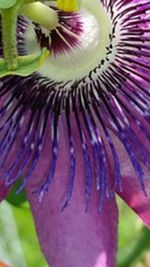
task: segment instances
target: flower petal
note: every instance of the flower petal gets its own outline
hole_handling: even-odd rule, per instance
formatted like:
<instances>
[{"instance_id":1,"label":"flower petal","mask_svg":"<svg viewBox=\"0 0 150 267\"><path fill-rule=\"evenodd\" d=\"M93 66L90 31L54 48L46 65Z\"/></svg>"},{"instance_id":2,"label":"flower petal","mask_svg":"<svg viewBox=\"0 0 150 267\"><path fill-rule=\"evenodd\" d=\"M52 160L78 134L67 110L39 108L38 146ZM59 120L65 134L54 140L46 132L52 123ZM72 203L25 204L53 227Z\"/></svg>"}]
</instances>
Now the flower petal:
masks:
<instances>
[{"instance_id":1,"label":"flower petal","mask_svg":"<svg viewBox=\"0 0 150 267\"><path fill-rule=\"evenodd\" d=\"M5 161L3 157L2 156L2 152L0 148L1 157L0 160L0 202L4 200L5 199L7 195L10 190L10 187L6 187L5 181L4 177L2 173L4 169L6 173L7 166L5 164L4 165ZM10 154L11 155L7 155L8 157L8 162L9 164L16 153L16 150L19 145L18 144L18 139L17 139ZM0 97L0 113L2 113L3 103L4 105L5 100L6 99L2 97L1 99ZM3 139L3 135L1 131L0 132L0 146L1 146L3 142L4 144ZM0 126L2 129L1 125L0 123ZM3 160L4 162L3 164Z\"/></svg>"},{"instance_id":2,"label":"flower petal","mask_svg":"<svg viewBox=\"0 0 150 267\"><path fill-rule=\"evenodd\" d=\"M0 202L4 200L8 192L8 189L5 187L4 182L0 181Z\"/></svg>"},{"instance_id":3,"label":"flower petal","mask_svg":"<svg viewBox=\"0 0 150 267\"><path fill-rule=\"evenodd\" d=\"M122 145L121 142L118 141L116 137L113 137L118 154L119 152L119 157L121 166L122 176L122 191L117 190L117 194L136 212L147 226L150 227L150 175L148 167L145 166L146 156L141 155L141 151L138 148L135 150L137 157L139 160L145 175L145 177L142 184L140 179L137 176L137 174L134 169L125 150ZM145 137L144 136L134 125L134 129L137 135L143 146L143 150L142 153L144 153L144 149L147 148L149 152L149 144ZM143 120L143 124L144 126L144 122Z\"/></svg>"},{"instance_id":4,"label":"flower petal","mask_svg":"<svg viewBox=\"0 0 150 267\"><path fill-rule=\"evenodd\" d=\"M34 217L39 238L42 250L49 264L53 267L105 267L115 267L115 256L117 245L117 227L118 217L116 204L114 198L105 199L103 203L103 210L100 215L97 208L99 199L99 193L93 189L89 206L88 211L85 212L86 203L85 198L84 164L81 149L76 131L74 132L76 144L75 145L77 153L76 172L72 200L69 206L62 211L63 199L66 194L65 189L65 185L68 179L68 161L69 163L68 142L66 136L66 131L63 131L63 127L60 126L61 142L59 148L59 154L55 176L48 191L44 196L41 203L38 202L36 195L32 193L34 185L33 182L39 183L44 174L47 163L46 148L41 158L40 165L34 173L35 179L31 180L30 185L27 186L28 195Z\"/></svg>"},{"instance_id":5,"label":"flower petal","mask_svg":"<svg viewBox=\"0 0 150 267\"><path fill-rule=\"evenodd\" d=\"M147 185L146 187L148 196L144 195L143 191L140 184L137 179L137 177L127 176L129 177L124 177L123 182L123 192L118 192L119 196L138 214L141 218L142 219L146 226L150 228L150 197L149 192L150 186Z\"/></svg>"}]
</instances>

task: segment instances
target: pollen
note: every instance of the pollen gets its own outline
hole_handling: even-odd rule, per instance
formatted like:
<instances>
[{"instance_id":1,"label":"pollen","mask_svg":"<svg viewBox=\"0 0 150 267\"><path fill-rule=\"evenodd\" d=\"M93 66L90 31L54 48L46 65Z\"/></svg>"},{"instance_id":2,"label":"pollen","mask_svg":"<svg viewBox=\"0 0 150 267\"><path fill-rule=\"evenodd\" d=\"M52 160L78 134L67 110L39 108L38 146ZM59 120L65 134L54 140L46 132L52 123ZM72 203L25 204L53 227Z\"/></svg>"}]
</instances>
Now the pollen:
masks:
<instances>
[{"instance_id":1,"label":"pollen","mask_svg":"<svg viewBox=\"0 0 150 267\"><path fill-rule=\"evenodd\" d=\"M77 12L79 9L79 0L70 0L72 1L68 0L57 0L57 7L62 10L66 12Z\"/></svg>"}]
</instances>

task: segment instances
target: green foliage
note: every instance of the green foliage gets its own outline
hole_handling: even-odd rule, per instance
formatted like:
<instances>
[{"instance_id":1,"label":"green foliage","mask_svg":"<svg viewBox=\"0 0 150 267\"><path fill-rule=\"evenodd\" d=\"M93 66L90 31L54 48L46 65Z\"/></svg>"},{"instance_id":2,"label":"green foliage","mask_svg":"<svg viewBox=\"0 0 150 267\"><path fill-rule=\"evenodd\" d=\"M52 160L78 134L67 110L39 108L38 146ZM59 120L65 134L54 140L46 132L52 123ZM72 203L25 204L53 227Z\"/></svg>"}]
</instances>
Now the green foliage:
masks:
<instances>
[{"instance_id":1,"label":"green foliage","mask_svg":"<svg viewBox=\"0 0 150 267\"><path fill-rule=\"evenodd\" d=\"M48 267L48 266L41 253L40 248L38 243L37 234L36 234L33 220L31 211L30 210L25 208L19 209L13 208L13 213L15 217L17 227L20 239L24 253L27 262L27 266L33 267L37 266L42 267Z\"/></svg>"},{"instance_id":2,"label":"green foliage","mask_svg":"<svg viewBox=\"0 0 150 267\"><path fill-rule=\"evenodd\" d=\"M117 267L136 267L138 262L143 262L144 255L148 250L150 253L150 231L144 226L142 222L134 212L127 206L123 202L119 200L119 209L120 213L119 228L119 240L118 259L118 263ZM144 263L143 267L149 267Z\"/></svg>"},{"instance_id":3,"label":"green foliage","mask_svg":"<svg viewBox=\"0 0 150 267\"><path fill-rule=\"evenodd\" d=\"M26 202L26 194L24 190L23 190L18 194L16 193L19 188L20 187L22 183L21 179L14 185L16 186L13 186L12 190L11 190L6 199L8 202L14 206L19 207L24 203Z\"/></svg>"},{"instance_id":4,"label":"green foliage","mask_svg":"<svg viewBox=\"0 0 150 267\"><path fill-rule=\"evenodd\" d=\"M48 266L41 253L36 234L35 230L32 216L31 212L29 208L18 208L11 205L5 201L0 205L0 260L3 261L13 267L48 267Z\"/></svg>"}]
</instances>

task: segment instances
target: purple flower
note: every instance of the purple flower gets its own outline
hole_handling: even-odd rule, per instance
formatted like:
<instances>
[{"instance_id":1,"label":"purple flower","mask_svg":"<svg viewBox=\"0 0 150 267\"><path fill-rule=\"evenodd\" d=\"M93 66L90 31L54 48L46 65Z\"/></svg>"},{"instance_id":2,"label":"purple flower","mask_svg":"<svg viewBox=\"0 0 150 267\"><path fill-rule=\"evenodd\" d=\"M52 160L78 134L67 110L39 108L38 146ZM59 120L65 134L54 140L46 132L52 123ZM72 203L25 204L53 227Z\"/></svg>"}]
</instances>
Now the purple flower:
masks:
<instances>
[{"instance_id":1,"label":"purple flower","mask_svg":"<svg viewBox=\"0 0 150 267\"><path fill-rule=\"evenodd\" d=\"M150 226L150 200L149 196L150 188L149 184L150 158L150 15L150 0L83 0L79 13L69 13L58 10L54 7L59 17L59 24L57 28L49 32L42 28L39 24L30 22L21 17L18 21L18 50L20 54L25 54L46 46L52 53L43 66L35 73L27 77L11 76L1 79L0 84L0 165L1 179L0 195L1 201L16 181L23 175L23 183L19 190L26 188L42 250L48 262L53 267L114 267L117 244L117 231L118 217L115 199L115 193L119 194L131 208L135 210L147 226ZM0 50L2 56L2 44Z\"/></svg>"}]
</instances>

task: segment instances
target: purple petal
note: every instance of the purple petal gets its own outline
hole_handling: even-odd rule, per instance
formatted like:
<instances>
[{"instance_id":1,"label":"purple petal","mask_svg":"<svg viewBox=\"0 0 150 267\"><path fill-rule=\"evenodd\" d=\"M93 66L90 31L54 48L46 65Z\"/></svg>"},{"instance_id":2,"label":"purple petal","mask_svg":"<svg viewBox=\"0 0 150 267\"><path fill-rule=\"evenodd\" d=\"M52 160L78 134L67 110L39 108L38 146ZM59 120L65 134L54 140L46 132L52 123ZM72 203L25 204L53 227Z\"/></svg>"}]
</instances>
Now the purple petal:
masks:
<instances>
[{"instance_id":1,"label":"purple petal","mask_svg":"<svg viewBox=\"0 0 150 267\"><path fill-rule=\"evenodd\" d=\"M122 191L118 190L117 193L129 206L129 207L133 209L143 221L146 226L150 228L150 176L148 166L147 167L145 166L146 156L141 156L141 151L140 151L137 146L137 158L141 159L143 169L145 174L145 177L143 181L144 189L141 185L141 181L137 177L136 173L129 159L125 150L122 145L117 139L113 138L113 140L115 143L116 148L119 154L120 164L121 164L122 180ZM136 133L143 146L143 154L144 152L144 148L147 148L149 151L149 144L146 139L145 139L143 134L133 125L134 131L136 131ZM143 123L144 125L144 120Z\"/></svg>"},{"instance_id":2,"label":"purple petal","mask_svg":"<svg viewBox=\"0 0 150 267\"><path fill-rule=\"evenodd\" d=\"M117 245L117 225L118 221L116 204L114 198L106 199L103 204L103 211L99 215L97 208L99 200L99 192L96 192L94 184L92 193L93 191L87 213L85 210L86 205L85 196L85 185L84 176L85 178L84 161L82 155L81 148L76 137L76 149L78 152L78 159L76 163L76 173L74 181L74 187L72 200L69 206L62 211L61 209L66 195L65 186L68 180L68 164L69 160L68 151L68 143L61 126L61 143L59 147L59 154L55 176L48 191L40 204L34 194L32 194L34 185L39 183L43 176L48 163L46 146L40 161L40 165L34 173L34 183L31 181L27 188L29 200L31 205L42 250L49 264L52 264L52 267L84 267L115 267L115 256Z\"/></svg>"},{"instance_id":3,"label":"purple petal","mask_svg":"<svg viewBox=\"0 0 150 267\"><path fill-rule=\"evenodd\" d=\"M6 188L4 183L1 181L0 182L0 202L4 200L8 192L8 188Z\"/></svg>"},{"instance_id":4,"label":"purple petal","mask_svg":"<svg viewBox=\"0 0 150 267\"><path fill-rule=\"evenodd\" d=\"M7 166L5 163L5 158L2 157L2 153L1 152L0 165L0 202L4 200L6 197L9 191L10 191L10 187L7 187L5 183L5 178L3 174L3 172L6 172ZM17 138L12 149L11 153L6 153L8 154L7 157L8 161L7 162L9 165L12 161L12 158L14 158L16 154L17 149L19 146L20 145L19 138ZM0 107L1 113L2 115L2 108L5 101L5 98L1 98L0 103ZM0 133L0 144L2 144L3 136L1 130ZM7 146L7 143L6 144Z\"/></svg>"},{"instance_id":5,"label":"purple petal","mask_svg":"<svg viewBox=\"0 0 150 267\"><path fill-rule=\"evenodd\" d=\"M92 206L90 210L87 214L83 209L83 203L78 199L68 208L64 212L58 211L57 207L51 204L50 205L51 197L47 197L43 202L42 205L35 203L34 199L33 197L31 203L38 234L42 250L49 264L52 264L52 267L80 267L84 266L89 267L115 267L115 254L117 242L116 234L117 230L117 220L116 207L114 201L109 201L109 203L102 214L99 216Z\"/></svg>"},{"instance_id":6,"label":"purple petal","mask_svg":"<svg viewBox=\"0 0 150 267\"><path fill-rule=\"evenodd\" d=\"M129 177L124 177L123 182L123 188L124 188L123 192L118 192L119 196L137 213L146 225L146 226L150 228L150 185L146 185L147 192L148 196L144 195L140 185L136 177L128 176Z\"/></svg>"},{"instance_id":7,"label":"purple petal","mask_svg":"<svg viewBox=\"0 0 150 267\"><path fill-rule=\"evenodd\" d=\"M20 190L28 184L29 197L33 211L42 248L47 260L55 266L68 267L79 266L115 266L117 213L113 196L116 191L120 190L122 197L127 190L126 196L131 195L126 199L132 199L129 204L145 218L145 222L149 221L142 208L142 212L137 209L137 196L133 199L141 187L139 197L143 206L144 193L146 194L150 168L150 121L149 62L150 55L149 50L150 35L149 26L149 11L150 5L148 1L123 0L111 1L101 1L110 15L112 22L112 33L108 34L110 39L106 48L106 53L98 65L88 72L85 77L76 77L61 81L51 73L48 77L39 72L25 78L17 77L10 77L1 80L1 96L9 95L8 100L1 110L1 142L0 146L1 158L1 176L5 181L6 186L13 185L15 181L19 179L20 175L24 176L23 184ZM132 177L136 187L131 190L129 182L124 188L122 182L122 177ZM13 157L16 140L19 135L21 143ZM97 210L102 211L99 216ZM68 204L71 205L65 209Z\"/></svg>"}]
</instances>

